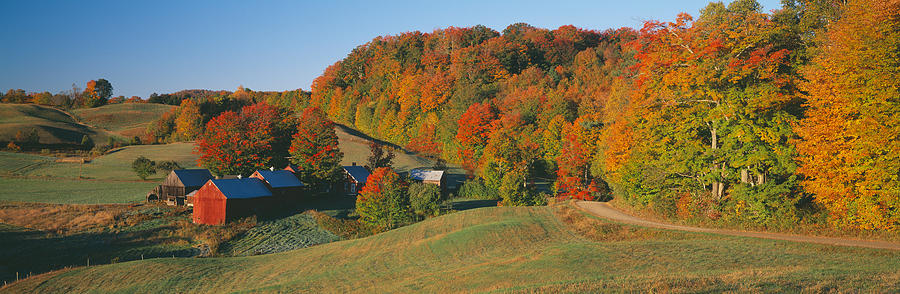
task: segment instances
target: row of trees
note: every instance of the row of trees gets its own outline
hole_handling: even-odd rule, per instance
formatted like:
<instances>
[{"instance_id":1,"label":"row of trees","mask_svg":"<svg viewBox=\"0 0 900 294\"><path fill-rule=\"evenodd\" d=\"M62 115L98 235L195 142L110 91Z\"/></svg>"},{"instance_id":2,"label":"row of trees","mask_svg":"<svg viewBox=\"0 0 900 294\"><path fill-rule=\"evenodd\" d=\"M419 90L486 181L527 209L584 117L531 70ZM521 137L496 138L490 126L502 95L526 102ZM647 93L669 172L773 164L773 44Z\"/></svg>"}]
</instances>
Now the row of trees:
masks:
<instances>
[{"instance_id":1,"label":"row of trees","mask_svg":"<svg viewBox=\"0 0 900 294\"><path fill-rule=\"evenodd\" d=\"M84 90L82 90L73 84L71 90L53 94L49 92L36 92L28 93L21 89L10 89L5 93L0 93L0 103L28 103L65 108L95 107L105 105L109 103L123 103L127 102L131 103L144 102L139 97L135 96L127 99L123 96L112 98L113 87L109 81L102 79L88 81Z\"/></svg>"},{"instance_id":2,"label":"row of trees","mask_svg":"<svg viewBox=\"0 0 900 294\"><path fill-rule=\"evenodd\" d=\"M235 92L222 91L192 90L180 91L172 94L152 95L148 102L178 105L178 107L164 114L148 126L143 142L150 144L183 141L193 141L199 137L207 123L217 116L228 111L239 112L243 107L258 103L265 103L290 112L300 112L308 106L308 100L309 93L301 90L293 90L281 92L258 92L240 86Z\"/></svg>"},{"instance_id":3,"label":"row of trees","mask_svg":"<svg viewBox=\"0 0 900 294\"><path fill-rule=\"evenodd\" d=\"M197 137L197 150L200 155L199 163L216 175L241 175L248 176L256 170L285 166L290 163L299 167L299 178L305 184L317 190L324 190L342 177L340 163L343 156L338 147L338 139L331 121L317 108L306 108L297 116L291 111L261 102L243 107L238 111L226 111L213 118L207 123L205 128Z\"/></svg>"},{"instance_id":4,"label":"row of trees","mask_svg":"<svg viewBox=\"0 0 900 294\"><path fill-rule=\"evenodd\" d=\"M673 22L649 21L638 31L626 28L599 32L564 26L552 31L515 23L500 33L484 27L442 29L429 33L414 32L378 38L357 48L314 81L310 102L336 121L350 125L374 137L461 164L491 192L503 196L504 204L517 205L539 203L530 183L542 177L555 177L557 196L585 199L616 197L672 215L775 226L791 225L820 211L828 212L833 225L872 229L900 230L900 179L896 176L899 160L898 86L897 1L786 1L782 9L766 14L754 0L738 0L729 4L711 3L696 18L683 13Z\"/></svg>"}]
</instances>

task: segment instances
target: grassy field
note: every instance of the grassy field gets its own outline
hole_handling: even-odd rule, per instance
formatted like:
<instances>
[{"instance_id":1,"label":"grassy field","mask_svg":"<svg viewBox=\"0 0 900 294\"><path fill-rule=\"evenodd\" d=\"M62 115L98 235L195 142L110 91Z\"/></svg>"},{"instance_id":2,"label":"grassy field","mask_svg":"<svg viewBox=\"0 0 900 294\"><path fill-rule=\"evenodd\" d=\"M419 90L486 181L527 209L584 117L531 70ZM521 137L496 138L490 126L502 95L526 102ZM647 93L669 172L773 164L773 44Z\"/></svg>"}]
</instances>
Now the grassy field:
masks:
<instances>
[{"instance_id":1,"label":"grassy field","mask_svg":"<svg viewBox=\"0 0 900 294\"><path fill-rule=\"evenodd\" d=\"M354 161L358 165L364 165L371 154L369 148L368 139L352 134L347 131L353 131L342 127L335 128L339 139L339 147L344 154L341 165L351 165ZM414 168L421 167L430 167L434 165L434 161L400 151L396 152L396 156L394 160L394 167L399 171L407 171Z\"/></svg>"},{"instance_id":2,"label":"grassy field","mask_svg":"<svg viewBox=\"0 0 900 294\"><path fill-rule=\"evenodd\" d=\"M18 131L29 131L33 129L37 130L41 144L80 144L83 136L88 135L95 142L106 142L109 135L106 131L79 123L72 117L62 111L49 107L31 104L0 104L0 141L9 141L13 139Z\"/></svg>"},{"instance_id":3,"label":"grassy field","mask_svg":"<svg viewBox=\"0 0 900 294\"><path fill-rule=\"evenodd\" d=\"M197 155L193 153L194 144L190 143L174 143L161 145L136 145L124 147L102 156L95 158L87 164L47 162L18 170L18 174L26 176L67 178L78 178L110 180L136 181L140 180L135 174L131 167L132 161L139 156L143 156L155 161L173 160L179 163L183 168L197 168ZM166 175L162 172L151 176L147 179L154 181L163 179Z\"/></svg>"},{"instance_id":4,"label":"grassy field","mask_svg":"<svg viewBox=\"0 0 900 294\"><path fill-rule=\"evenodd\" d=\"M21 174L23 170L36 166L48 164L52 164L57 159L56 157L36 155L23 153L4 152L0 151L0 174L12 175Z\"/></svg>"},{"instance_id":5,"label":"grassy field","mask_svg":"<svg viewBox=\"0 0 900 294\"><path fill-rule=\"evenodd\" d=\"M95 108L85 108L72 110L72 114L85 124L104 129L126 138L130 138L134 136L139 136L143 134L148 124L161 116L162 114L175 108L175 106L166 105L151 103L124 103L120 104L113 104Z\"/></svg>"},{"instance_id":6,"label":"grassy field","mask_svg":"<svg viewBox=\"0 0 900 294\"><path fill-rule=\"evenodd\" d=\"M186 168L196 167L196 155L192 153L193 145L187 142L162 145L145 145L129 146L103 156L98 157L86 164L56 162L54 157L42 156L18 153L0 152L0 201L18 201L78 204L123 203L142 202L146 194L166 175L162 172L152 175L147 182L142 182L131 169L131 161L142 155L156 161L175 160Z\"/></svg>"},{"instance_id":7,"label":"grassy field","mask_svg":"<svg viewBox=\"0 0 900 294\"><path fill-rule=\"evenodd\" d=\"M16 201L49 203L72 204L130 203L144 201L147 193L157 185L156 183L142 182L107 181L60 179L22 178L0 177L0 201Z\"/></svg>"},{"instance_id":8,"label":"grassy field","mask_svg":"<svg viewBox=\"0 0 900 294\"><path fill-rule=\"evenodd\" d=\"M443 216L366 238L331 243L283 253L248 257L192 259L162 258L64 270L33 277L2 289L11 292L230 292L234 291L287 292L458 292L462 291L565 292L637 291L644 292L711 292L728 291L751 292L797 292L804 290L815 292L897 292L900 287L900 252L857 248L847 248L737 237L653 230L610 223L585 216L568 206L551 207L499 207L475 209Z\"/></svg>"}]
</instances>

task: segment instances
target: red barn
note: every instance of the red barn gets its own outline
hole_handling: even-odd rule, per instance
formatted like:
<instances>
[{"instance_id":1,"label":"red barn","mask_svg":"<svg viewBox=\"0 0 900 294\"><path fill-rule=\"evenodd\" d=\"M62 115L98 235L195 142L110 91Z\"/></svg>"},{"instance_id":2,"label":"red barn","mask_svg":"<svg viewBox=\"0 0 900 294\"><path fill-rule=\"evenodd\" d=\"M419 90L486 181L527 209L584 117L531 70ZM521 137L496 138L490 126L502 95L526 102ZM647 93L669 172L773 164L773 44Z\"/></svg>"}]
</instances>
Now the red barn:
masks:
<instances>
[{"instance_id":1,"label":"red barn","mask_svg":"<svg viewBox=\"0 0 900 294\"><path fill-rule=\"evenodd\" d=\"M242 179L216 179L210 180L197 191L193 200L193 222L198 224L221 225L230 220L237 218L260 214L272 208L274 198L272 194L261 180L254 178L246 178Z\"/></svg>"}]
</instances>

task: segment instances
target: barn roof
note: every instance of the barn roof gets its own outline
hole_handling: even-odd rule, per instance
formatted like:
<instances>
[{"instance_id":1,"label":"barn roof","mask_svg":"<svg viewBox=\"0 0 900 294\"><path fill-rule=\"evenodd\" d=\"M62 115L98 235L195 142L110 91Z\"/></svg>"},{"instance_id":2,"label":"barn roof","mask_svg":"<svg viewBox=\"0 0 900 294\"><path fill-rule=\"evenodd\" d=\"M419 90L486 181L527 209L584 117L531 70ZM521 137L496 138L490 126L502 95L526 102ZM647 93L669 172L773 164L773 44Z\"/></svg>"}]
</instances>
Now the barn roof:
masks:
<instances>
[{"instance_id":1,"label":"barn roof","mask_svg":"<svg viewBox=\"0 0 900 294\"><path fill-rule=\"evenodd\" d=\"M366 183L367 178L370 174L368 170L361 166L357 166L343 166L343 169L355 180L360 183Z\"/></svg>"},{"instance_id":2,"label":"barn roof","mask_svg":"<svg viewBox=\"0 0 900 294\"><path fill-rule=\"evenodd\" d=\"M409 177L412 179L422 181L441 181L444 175L444 171L438 170L413 169L409 173Z\"/></svg>"},{"instance_id":3,"label":"barn roof","mask_svg":"<svg viewBox=\"0 0 900 294\"><path fill-rule=\"evenodd\" d=\"M299 181L295 175L289 171L285 170L259 170L255 172L260 175L264 181L268 183L272 188L304 187L304 184Z\"/></svg>"},{"instance_id":4,"label":"barn roof","mask_svg":"<svg viewBox=\"0 0 900 294\"><path fill-rule=\"evenodd\" d=\"M214 178L207 169L182 169L180 170L174 170L172 171L175 175L181 182L184 186L188 187L195 186L202 186L209 180Z\"/></svg>"},{"instance_id":5,"label":"barn roof","mask_svg":"<svg viewBox=\"0 0 900 294\"><path fill-rule=\"evenodd\" d=\"M272 194L261 180L254 178L245 178L241 179L216 179L210 180L227 199L244 199L264 197L272 196Z\"/></svg>"}]
</instances>

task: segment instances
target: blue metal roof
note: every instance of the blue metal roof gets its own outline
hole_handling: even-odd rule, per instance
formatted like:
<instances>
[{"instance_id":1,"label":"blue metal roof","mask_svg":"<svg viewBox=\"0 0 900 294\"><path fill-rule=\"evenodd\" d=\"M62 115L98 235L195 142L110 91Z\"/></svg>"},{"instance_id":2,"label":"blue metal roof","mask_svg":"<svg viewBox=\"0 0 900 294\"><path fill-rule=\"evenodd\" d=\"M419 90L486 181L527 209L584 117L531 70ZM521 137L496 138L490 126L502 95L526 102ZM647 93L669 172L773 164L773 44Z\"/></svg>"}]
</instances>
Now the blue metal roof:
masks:
<instances>
[{"instance_id":1,"label":"blue metal roof","mask_svg":"<svg viewBox=\"0 0 900 294\"><path fill-rule=\"evenodd\" d=\"M344 170L355 180L360 183L366 183L367 178L370 174L368 170L361 166L343 166Z\"/></svg>"},{"instance_id":2,"label":"blue metal roof","mask_svg":"<svg viewBox=\"0 0 900 294\"><path fill-rule=\"evenodd\" d=\"M299 181L293 173L289 171L285 170L258 170L257 172L271 187L276 188L298 187L302 187L305 185L300 181Z\"/></svg>"},{"instance_id":3,"label":"blue metal roof","mask_svg":"<svg viewBox=\"0 0 900 294\"><path fill-rule=\"evenodd\" d=\"M272 194L261 180L254 178L244 178L240 179L214 179L210 181L220 190L227 199L244 199L266 197L272 196Z\"/></svg>"},{"instance_id":4,"label":"blue metal roof","mask_svg":"<svg viewBox=\"0 0 900 294\"><path fill-rule=\"evenodd\" d=\"M207 181L214 178L211 174L208 169L183 169L181 170L173 170L172 172L177 176L184 186L188 187L195 186L200 186L204 185Z\"/></svg>"}]
</instances>

